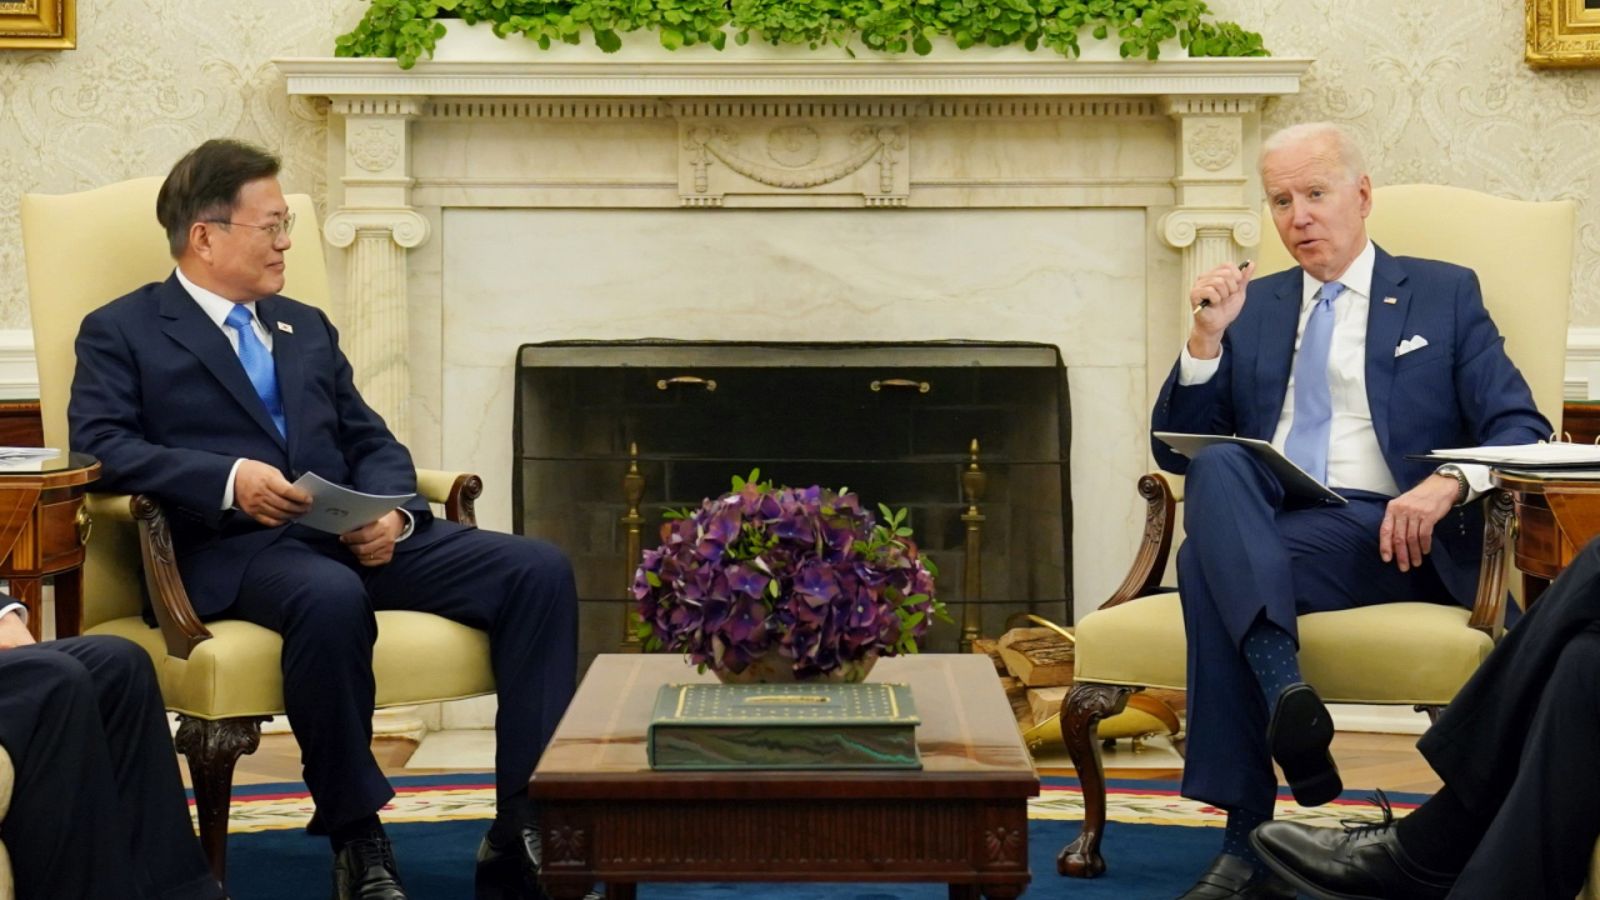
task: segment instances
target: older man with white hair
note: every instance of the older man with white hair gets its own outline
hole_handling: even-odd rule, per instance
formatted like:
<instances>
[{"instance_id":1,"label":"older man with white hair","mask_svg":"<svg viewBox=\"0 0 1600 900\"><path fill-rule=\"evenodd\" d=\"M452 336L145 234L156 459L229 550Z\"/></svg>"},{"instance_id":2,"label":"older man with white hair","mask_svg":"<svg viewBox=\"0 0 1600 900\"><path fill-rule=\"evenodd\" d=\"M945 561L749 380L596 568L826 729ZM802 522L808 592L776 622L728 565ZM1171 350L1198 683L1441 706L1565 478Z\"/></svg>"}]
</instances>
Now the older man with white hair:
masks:
<instances>
[{"instance_id":1,"label":"older man with white hair","mask_svg":"<svg viewBox=\"0 0 1600 900\"><path fill-rule=\"evenodd\" d=\"M1253 266L1225 264L1197 278L1189 294L1193 315L1189 337L1154 406L1153 430L1244 436L1268 441L1339 498L1318 501L1288 494L1265 464L1237 445L1218 444L1186 459L1154 440L1156 459L1167 470L1187 474L1186 532L1177 563L1188 646L1189 748L1182 793L1228 811L1223 851L1183 898L1294 897L1293 887L1263 866L1247 840L1252 828L1271 818L1277 788L1271 762L1280 764L1298 802L1312 806L1334 799L1343 787L1329 749L1334 730L1327 709L1297 667L1297 615L1400 600L1471 604L1481 554L1482 512L1472 501L1487 484L1486 474L1409 458L1444 446L1531 443L1551 433L1485 308L1475 274L1438 261L1390 256L1368 239L1364 224L1372 204L1371 184L1355 141L1338 125L1314 123L1289 127L1264 141L1259 166L1274 225L1298 267L1255 280Z\"/></svg>"}]
</instances>

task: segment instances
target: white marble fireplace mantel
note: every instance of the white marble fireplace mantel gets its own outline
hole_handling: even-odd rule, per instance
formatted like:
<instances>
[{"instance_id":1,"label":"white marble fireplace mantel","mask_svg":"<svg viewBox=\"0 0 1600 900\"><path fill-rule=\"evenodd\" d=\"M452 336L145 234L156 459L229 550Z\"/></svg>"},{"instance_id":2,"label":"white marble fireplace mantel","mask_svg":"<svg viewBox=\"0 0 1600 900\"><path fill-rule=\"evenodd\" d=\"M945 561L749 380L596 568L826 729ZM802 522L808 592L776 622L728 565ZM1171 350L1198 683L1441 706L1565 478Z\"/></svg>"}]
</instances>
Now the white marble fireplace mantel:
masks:
<instances>
[{"instance_id":1,"label":"white marble fireplace mantel","mask_svg":"<svg viewBox=\"0 0 1600 900\"><path fill-rule=\"evenodd\" d=\"M510 527L512 362L519 343L572 338L919 340L950 338L1051 341L1060 346L1070 371L1074 417L1073 475L1077 613L1092 609L1119 582L1143 524L1134 482L1148 464L1148 402L1175 355L1186 319L1185 286L1198 271L1245 257L1260 238L1260 193L1253 171L1264 99L1297 92L1309 59L1094 61L982 51L952 57L748 59L739 53L592 60L566 52L533 62L427 61L402 71L389 59L278 59L290 94L330 100L328 238L346 342L366 397L410 443L422 463L474 469L490 485L479 516L490 527Z\"/></svg>"}]
</instances>

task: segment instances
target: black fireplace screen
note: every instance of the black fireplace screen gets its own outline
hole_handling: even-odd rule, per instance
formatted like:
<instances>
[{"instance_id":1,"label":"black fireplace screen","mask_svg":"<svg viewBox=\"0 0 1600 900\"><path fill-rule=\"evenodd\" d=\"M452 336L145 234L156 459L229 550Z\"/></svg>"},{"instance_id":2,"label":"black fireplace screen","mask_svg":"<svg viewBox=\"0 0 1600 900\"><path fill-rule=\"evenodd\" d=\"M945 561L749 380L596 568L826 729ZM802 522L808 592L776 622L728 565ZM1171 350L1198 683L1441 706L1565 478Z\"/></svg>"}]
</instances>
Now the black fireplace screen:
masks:
<instances>
[{"instance_id":1,"label":"black fireplace screen","mask_svg":"<svg viewBox=\"0 0 1600 900\"><path fill-rule=\"evenodd\" d=\"M522 345L518 352L514 438L514 521L517 532L550 540L573 558L580 598L580 662L584 669L595 654L629 649L625 616L638 544L656 546L663 510L692 506L729 489L731 477L757 469L777 484L850 487L868 507L906 508L919 545L942 569L937 589L955 621L932 631L927 650L954 651L973 636L996 636L1013 613L1030 612L1069 622L1072 608L1069 397L1066 370L1055 345L1024 343L746 343L643 340L618 342L566 341Z\"/></svg>"}]
</instances>

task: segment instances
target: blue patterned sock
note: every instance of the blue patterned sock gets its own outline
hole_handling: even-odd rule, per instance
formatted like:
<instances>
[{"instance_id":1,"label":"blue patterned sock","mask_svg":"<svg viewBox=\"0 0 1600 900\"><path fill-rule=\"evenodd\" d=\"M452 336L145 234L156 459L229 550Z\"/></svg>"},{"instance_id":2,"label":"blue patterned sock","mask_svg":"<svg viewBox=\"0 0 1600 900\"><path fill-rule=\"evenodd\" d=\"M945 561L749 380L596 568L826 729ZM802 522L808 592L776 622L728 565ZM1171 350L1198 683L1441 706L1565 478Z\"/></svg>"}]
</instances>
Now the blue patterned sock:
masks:
<instances>
[{"instance_id":1,"label":"blue patterned sock","mask_svg":"<svg viewBox=\"0 0 1600 900\"><path fill-rule=\"evenodd\" d=\"M1297 657L1297 649L1294 639L1283 629L1266 619L1264 615L1257 619L1246 634L1241 649L1247 663L1254 674L1263 692L1269 713L1274 707L1280 693L1289 686L1302 680Z\"/></svg>"},{"instance_id":2,"label":"blue patterned sock","mask_svg":"<svg viewBox=\"0 0 1600 900\"><path fill-rule=\"evenodd\" d=\"M1227 809L1227 819L1222 852L1239 857L1258 870L1264 868L1264 864L1248 842L1248 836L1255 827L1271 819L1271 815L1265 815L1248 810L1237 808Z\"/></svg>"}]
</instances>

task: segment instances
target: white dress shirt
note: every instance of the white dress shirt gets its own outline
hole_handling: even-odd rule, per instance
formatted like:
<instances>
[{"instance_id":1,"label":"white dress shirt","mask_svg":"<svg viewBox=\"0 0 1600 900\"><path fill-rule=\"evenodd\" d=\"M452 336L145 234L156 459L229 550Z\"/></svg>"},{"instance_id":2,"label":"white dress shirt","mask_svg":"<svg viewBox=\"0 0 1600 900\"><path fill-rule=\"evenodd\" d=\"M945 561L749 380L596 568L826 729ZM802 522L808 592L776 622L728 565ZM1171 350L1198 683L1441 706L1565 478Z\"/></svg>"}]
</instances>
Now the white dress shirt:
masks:
<instances>
[{"instance_id":1,"label":"white dress shirt","mask_svg":"<svg viewBox=\"0 0 1600 900\"><path fill-rule=\"evenodd\" d=\"M1400 493L1381 451L1372 420L1365 379L1365 344L1375 253L1370 240L1338 280L1346 289L1333 300L1335 320L1330 344L1328 377L1332 413L1327 464L1328 487L1359 489L1394 497ZM1187 386L1208 382L1220 365L1221 356L1210 360L1194 359L1185 345L1180 355L1179 384ZM1271 443L1282 453L1294 418L1294 380L1292 369L1283 406ZM1295 342L1296 355L1317 294L1324 284L1307 274L1303 276L1303 295Z\"/></svg>"}]
</instances>

